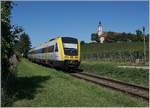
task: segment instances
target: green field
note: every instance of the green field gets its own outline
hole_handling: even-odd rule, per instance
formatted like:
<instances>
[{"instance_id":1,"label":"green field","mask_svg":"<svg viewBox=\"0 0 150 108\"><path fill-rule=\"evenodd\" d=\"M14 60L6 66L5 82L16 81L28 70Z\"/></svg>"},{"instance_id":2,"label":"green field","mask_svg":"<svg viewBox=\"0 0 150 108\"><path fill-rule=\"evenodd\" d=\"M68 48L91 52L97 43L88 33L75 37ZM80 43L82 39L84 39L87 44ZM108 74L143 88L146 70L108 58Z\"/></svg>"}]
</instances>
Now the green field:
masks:
<instances>
[{"instance_id":1,"label":"green field","mask_svg":"<svg viewBox=\"0 0 150 108\"><path fill-rule=\"evenodd\" d=\"M132 51L130 52L135 51L139 51L143 52L144 47L143 46L143 42L123 42L125 43L121 42L123 43L102 43L104 44L97 43L83 44L81 46L82 51L80 51L84 54L85 53L93 53L100 51L104 52L105 51ZM146 45L147 51L148 49L148 42ZM91 51L89 52L89 48Z\"/></svg>"},{"instance_id":2,"label":"green field","mask_svg":"<svg viewBox=\"0 0 150 108\"><path fill-rule=\"evenodd\" d=\"M126 43L104 43L102 44L98 43L82 44L81 45L81 59L84 60L99 60L108 61L131 62L135 62L137 58L138 59L142 59L141 60L144 58L143 51L144 51L143 42L130 42ZM147 60L148 62L149 52L149 46L147 42L146 47L146 52Z\"/></svg>"},{"instance_id":3,"label":"green field","mask_svg":"<svg viewBox=\"0 0 150 108\"><path fill-rule=\"evenodd\" d=\"M9 106L13 106L15 107L20 106L25 107L34 106L38 106L45 107L43 106L52 107L58 107L62 106L67 107L72 107L70 106L78 107L85 106L83 107L96 106L101 106L105 107L110 106L108 107L114 106L123 107L127 106L130 107L135 106L133 107L142 106L148 106L148 103L146 102L142 99L137 99L126 94L96 85L86 81L77 79L67 74L57 70L46 67L41 66L37 64L32 63L25 59L22 59L17 68L17 75L15 87L13 87L12 92L13 90L12 101L7 105Z\"/></svg>"},{"instance_id":4,"label":"green field","mask_svg":"<svg viewBox=\"0 0 150 108\"><path fill-rule=\"evenodd\" d=\"M103 76L108 77L119 80L134 84L145 86L149 87L149 70L142 69L138 69L124 68L118 68L117 66L122 64L111 63L113 62L108 63L110 62L93 61L82 61L81 68L86 72L97 74Z\"/></svg>"}]
</instances>

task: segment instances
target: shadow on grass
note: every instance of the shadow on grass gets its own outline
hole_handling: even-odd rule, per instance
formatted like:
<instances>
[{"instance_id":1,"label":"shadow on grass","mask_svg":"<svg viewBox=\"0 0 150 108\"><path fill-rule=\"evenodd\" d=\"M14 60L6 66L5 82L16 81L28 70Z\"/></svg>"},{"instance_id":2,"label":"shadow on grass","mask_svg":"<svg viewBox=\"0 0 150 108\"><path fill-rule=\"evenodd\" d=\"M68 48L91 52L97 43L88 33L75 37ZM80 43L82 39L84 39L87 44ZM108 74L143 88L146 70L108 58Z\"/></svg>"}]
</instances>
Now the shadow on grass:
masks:
<instances>
[{"instance_id":1,"label":"shadow on grass","mask_svg":"<svg viewBox=\"0 0 150 108\"><path fill-rule=\"evenodd\" d=\"M33 76L29 77L17 77L15 82L14 85L10 85L13 87L9 87L12 89L10 91L9 89L12 98L14 99L11 99L11 102L8 102L7 106L12 106L13 102L17 101L18 100L27 99L29 100L34 98L35 94L39 92L38 90L37 92L37 88L41 88L43 87L42 84L43 83L49 79L50 79L50 76Z\"/></svg>"}]
</instances>

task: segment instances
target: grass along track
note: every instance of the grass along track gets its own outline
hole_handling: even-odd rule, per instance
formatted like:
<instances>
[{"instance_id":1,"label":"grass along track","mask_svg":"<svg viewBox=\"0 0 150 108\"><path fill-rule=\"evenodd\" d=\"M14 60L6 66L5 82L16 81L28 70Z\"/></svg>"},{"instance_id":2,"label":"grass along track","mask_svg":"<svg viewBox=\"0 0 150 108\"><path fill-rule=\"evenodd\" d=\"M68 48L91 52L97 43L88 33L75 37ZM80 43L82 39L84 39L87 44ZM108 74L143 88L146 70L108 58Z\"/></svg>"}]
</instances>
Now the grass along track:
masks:
<instances>
[{"instance_id":1,"label":"grass along track","mask_svg":"<svg viewBox=\"0 0 150 108\"><path fill-rule=\"evenodd\" d=\"M102 85L107 87L112 88L117 90L122 91L126 93L128 93L135 96L140 97L144 99L149 100L149 88L148 88L141 86L131 84L127 83L112 79L108 78L95 75L87 73L71 73L71 75L76 77L82 79L92 82L96 84Z\"/></svg>"},{"instance_id":2,"label":"grass along track","mask_svg":"<svg viewBox=\"0 0 150 108\"><path fill-rule=\"evenodd\" d=\"M25 59L22 59L18 66L17 67L17 76L15 85L13 86L12 93L12 100L7 106L19 107L17 106L25 107L39 107L37 106L44 107L73 107L71 106L78 107L97 107L95 106L102 107L143 107L148 106L148 103L146 102L142 99L136 99L120 92L116 91L100 86L91 83L86 81L77 79L71 76L60 71L32 63Z\"/></svg>"},{"instance_id":3,"label":"grass along track","mask_svg":"<svg viewBox=\"0 0 150 108\"><path fill-rule=\"evenodd\" d=\"M102 76L107 77L118 80L126 82L133 84L139 85L147 87L149 86L149 70L147 69L141 69L125 68L120 68L117 66L121 64L111 63L113 62L108 63L110 62L94 61L82 61L80 68L84 70L85 72L95 74Z\"/></svg>"}]
</instances>

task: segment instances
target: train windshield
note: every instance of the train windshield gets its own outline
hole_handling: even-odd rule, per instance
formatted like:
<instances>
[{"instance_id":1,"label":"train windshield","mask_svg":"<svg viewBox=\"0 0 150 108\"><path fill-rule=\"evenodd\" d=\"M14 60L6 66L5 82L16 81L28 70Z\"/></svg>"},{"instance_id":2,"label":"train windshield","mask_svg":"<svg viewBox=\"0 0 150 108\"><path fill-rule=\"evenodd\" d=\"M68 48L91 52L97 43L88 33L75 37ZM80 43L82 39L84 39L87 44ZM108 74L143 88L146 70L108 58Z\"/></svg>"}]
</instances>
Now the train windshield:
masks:
<instances>
[{"instance_id":1,"label":"train windshield","mask_svg":"<svg viewBox=\"0 0 150 108\"><path fill-rule=\"evenodd\" d=\"M62 39L64 50L65 55L76 56L78 55L78 43L77 39L69 37L62 37Z\"/></svg>"}]
</instances>

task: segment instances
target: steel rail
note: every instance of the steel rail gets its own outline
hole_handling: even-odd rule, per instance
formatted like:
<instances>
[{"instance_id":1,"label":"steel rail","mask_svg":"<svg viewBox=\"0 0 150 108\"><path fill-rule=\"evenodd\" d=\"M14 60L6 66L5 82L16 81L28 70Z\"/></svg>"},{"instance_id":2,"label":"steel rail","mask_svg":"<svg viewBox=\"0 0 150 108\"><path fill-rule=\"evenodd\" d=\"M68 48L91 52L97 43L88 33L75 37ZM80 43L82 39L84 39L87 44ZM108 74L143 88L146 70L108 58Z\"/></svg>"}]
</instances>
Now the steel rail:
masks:
<instances>
[{"instance_id":1,"label":"steel rail","mask_svg":"<svg viewBox=\"0 0 150 108\"><path fill-rule=\"evenodd\" d=\"M71 73L72 76L82 79L92 82L96 84L102 85L106 87L107 87L120 91L130 94L137 97L140 97L146 100L149 100L149 88L137 85L130 84L125 82L120 81L109 78L103 77L97 75L86 73L81 72L79 73L75 72L77 73Z\"/></svg>"}]
</instances>

